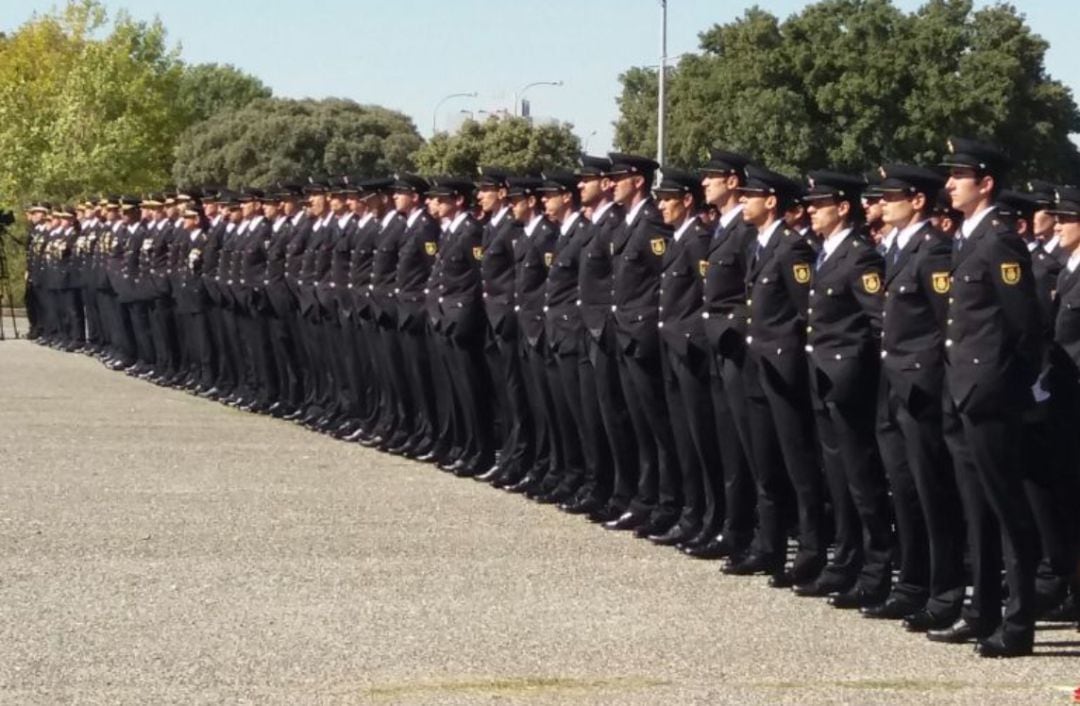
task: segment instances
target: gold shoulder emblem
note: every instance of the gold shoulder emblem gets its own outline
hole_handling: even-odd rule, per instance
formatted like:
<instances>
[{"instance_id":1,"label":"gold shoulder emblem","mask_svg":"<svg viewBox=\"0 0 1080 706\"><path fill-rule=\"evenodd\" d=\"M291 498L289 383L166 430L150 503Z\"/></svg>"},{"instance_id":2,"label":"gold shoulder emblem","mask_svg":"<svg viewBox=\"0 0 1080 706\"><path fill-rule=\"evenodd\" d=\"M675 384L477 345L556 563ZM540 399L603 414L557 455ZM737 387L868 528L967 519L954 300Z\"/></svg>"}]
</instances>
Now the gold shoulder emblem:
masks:
<instances>
[{"instance_id":1,"label":"gold shoulder emblem","mask_svg":"<svg viewBox=\"0 0 1080 706\"><path fill-rule=\"evenodd\" d=\"M1015 285L1019 283L1021 279L1021 271L1019 263L1015 262L1007 262L1000 265L1002 281L1008 285Z\"/></svg>"},{"instance_id":2,"label":"gold shoulder emblem","mask_svg":"<svg viewBox=\"0 0 1080 706\"><path fill-rule=\"evenodd\" d=\"M869 294L878 294L881 290L881 281L879 273L875 272L869 272L862 275L862 283L865 291Z\"/></svg>"},{"instance_id":3,"label":"gold shoulder emblem","mask_svg":"<svg viewBox=\"0 0 1080 706\"><path fill-rule=\"evenodd\" d=\"M806 284L810 283L811 271L810 265L806 263L798 263L793 266L793 275L796 282L800 284Z\"/></svg>"},{"instance_id":4,"label":"gold shoulder emblem","mask_svg":"<svg viewBox=\"0 0 1080 706\"><path fill-rule=\"evenodd\" d=\"M931 281L934 292L940 294L945 294L949 292L951 284L951 277L949 272L945 271L943 272L933 272L932 274Z\"/></svg>"}]
</instances>

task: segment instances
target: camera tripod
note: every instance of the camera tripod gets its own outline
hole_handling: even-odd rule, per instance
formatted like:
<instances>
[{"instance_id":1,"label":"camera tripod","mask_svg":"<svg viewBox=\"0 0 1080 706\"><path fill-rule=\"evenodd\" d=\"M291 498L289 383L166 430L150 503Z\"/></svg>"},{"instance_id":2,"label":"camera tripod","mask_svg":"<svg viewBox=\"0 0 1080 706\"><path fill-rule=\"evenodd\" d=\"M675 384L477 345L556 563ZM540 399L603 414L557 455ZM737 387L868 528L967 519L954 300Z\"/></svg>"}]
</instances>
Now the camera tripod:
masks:
<instances>
[{"instance_id":1,"label":"camera tripod","mask_svg":"<svg viewBox=\"0 0 1080 706\"><path fill-rule=\"evenodd\" d=\"M4 231L0 228L0 341L7 339L3 318L3 309L6 302L11 324L15 339L20 339L20 334L15 316L13 290L11 285L10 274L5 246Z\"/></svg>"}]
</instances>

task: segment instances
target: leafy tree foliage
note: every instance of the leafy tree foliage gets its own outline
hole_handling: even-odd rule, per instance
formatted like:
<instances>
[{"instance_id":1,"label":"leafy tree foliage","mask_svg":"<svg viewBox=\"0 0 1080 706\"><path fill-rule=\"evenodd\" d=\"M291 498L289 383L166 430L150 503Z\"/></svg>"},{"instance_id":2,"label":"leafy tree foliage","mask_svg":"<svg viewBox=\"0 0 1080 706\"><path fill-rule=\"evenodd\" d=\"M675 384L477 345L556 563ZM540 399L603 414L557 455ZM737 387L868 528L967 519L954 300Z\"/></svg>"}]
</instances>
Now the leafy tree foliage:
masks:
<instances>
[{"instance_id":1,"label":"leafy tree foliage","mask_svg":"<svg viewBox=\"0 0 1080 706\"><path fill-rule=\"evenodd\" d=\"M187 66L180 80L178 100L179 106L183 111L188 125L197 123L225 110L240 108L257 99L271 97L271 90L257 78L241 71L230 65L220 65L211 63Z\"/></svg>"},{"instance_id":2,"label":"leafy tree foliage","mask_svg":"<svg viewBox=\"0 0 1080 706\"><path fill-rule=\"evenodd\" d=\"M825 165L858 172L892 160L936 161L949 134L974 135L1004 143L1018 162L1015 177L1039 175L1069 180L1080 172L1080 156L1068 136L1080 129L1080 114L1069 89L1048 75L1043 64L1048 43L1033 33L1013 6L1001 4L974 11L971 0L930 0L914 13L903 13L888 0L822 0L783 21L756 6L732 23L710 27L700 35L701 54L686 56L670 76L668 162L684 165L697 165L714 145L741 149L774 167L794 172ZM623 74L616 145L651 154L655 140L656 73L635 67Z\"/></svg>"},{"instance_id":3,"label":"leafy tree foliage","mask_svg":"<svg viewBox=\"0 0 1080 706\"><path fill-rule=\"evenodd\" d=\"M265 185L273 181L311 174L387 174L414 166L410 157L420 146L422 141L411 119L399 112L340 99L302 100L269 98L256 100L240 108L221 112L187 130L179 140L173 172L174 181L184 184L214 183L236 187L243 185Z\"/></svg>"},{"instance_id":4,"label":"leafy tree foliage","mask_svg":"<svg viewBox=\"0 0 1080 706\"><path fill-rule=\"evenodd\" d=\"M466 120L458 131L452 134L443 132L437 134L417 151L415 158L417 168L424 174L475 174L479 165L499 165L521 173L535 173L558 167L569 168L575 164L581 150L580 140L573 134L571 125L550 123L535 124L525 118L500 118L493 117L484 121Z\"/></svg>"}]
</instances>

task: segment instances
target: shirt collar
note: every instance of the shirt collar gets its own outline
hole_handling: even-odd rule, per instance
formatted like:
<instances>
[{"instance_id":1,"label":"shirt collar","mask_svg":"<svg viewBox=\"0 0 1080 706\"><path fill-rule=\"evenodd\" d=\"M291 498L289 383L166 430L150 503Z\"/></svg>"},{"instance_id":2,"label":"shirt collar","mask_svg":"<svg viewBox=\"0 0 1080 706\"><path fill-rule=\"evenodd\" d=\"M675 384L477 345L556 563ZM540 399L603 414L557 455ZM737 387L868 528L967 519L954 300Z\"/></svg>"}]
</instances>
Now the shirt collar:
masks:
<instances>
[{"instance_id":1,"label":"shirt collar","mask_svg":"<svg viewBox=\"0 0 1080 706\"><path fill-rule=\"evenodd\" d=\"M995 207L990 206L976 213L970 218L963 221L961 225L961 233L963 238L966 239L970 237L974 231L987 216L995 210Z\"/></svg>"},{"instance_id":2,"label":"shirt collar","mask_svg":"<svg viewBox=\"0 0 1080 706\"><path fill-rule=\"evenodd\" d=\"M535 231L543 216L537 215L532 218L528 224L524 226L524 231L527 237L528 235L530 238Z\"/></svg>"},{"instance_id":3,"label":"shirt collar","mask_svg":"<svg viewBox=\"0 0 1080 706\"><path fill-rule=\"evenodd\" d=\"M299 211L290 219L293 226L297 225L304 215L304 211Z\"/></svg>"},{"instance_id":4,"label":"shirt collar","mask_svg":"<svg viewBox=\"0 0 1080 706\"><path fill-rule=\"evenodd\" d=\"M286 217L283 215L279 215L275 220L272 225L272 229L275 233L279 231L286 221Z\"/></svg>"},{"instance_id":5,"label":"shirt collar","mask_svg":"<svg viewBox=\"0 0 1080 706\"><path fill-rule=\"evenodd\" d=\"M447 232L451 233L455 232L460 225L469 215L467 211L460 211L451 221L447 227Z\"/></svg>"},{"instance_id":6,"label":"shirt collar","mask_svg":"<svg viewBox=\"0 0 1080 706\"><path fill-rule=\"evenodd\" d=\"M365 227L368 223L374 219L374 215L372 211L368 211L359 219L358 223L358 227L361 228Z\"/></svg>"},{"instance_id":7,"label":"shirt collar","mask_svg":"<svg viewBox=\"0 0 1080 706\"><path fill-rule=\"evenodd\" d=\"M339 228L344 229L352 218L353 216L352 212L348 212L338 218L337 221Z\"/></svg>"},{"instance_id":8,"label":"shirt collar","mask_svg":"<svg viewBox=\"0 0 1080 706\"><path fill-rule=\"evenodd\" d=\"M719 219L720 227L726 229L736 218L741 216L743 209L743 204L739 204L725 213L721 214Z\"/></svg>"},{"instance_id":9,"label":"shirt collar","mask_svg":"<svg viewBox=\"0 0 1080 706\"><path fill-rule=\"evenodd\" d=\"M395 210L391 209L384 215L381 221L381 225L383 229L387 228L393 219L397 217L397 213Z\"/></svg>"},{"instance_id":10,"label":"shirt collar","mask_svg":"<svg viewBox=\"0 0 1080 706\"><path fill-rule=\"evenodd\" d=\"M677 243L689 228L696 220L696 216L691 216L685 220L681 226L676 230L673 237Z\"/></svg>"},{"instance_id":11,"label":"shirt collar","mask_svg":"<svg viewBox=\"0 0 1080 706\"><path fill-rule=\"evenodd\" d=\"M643 198L626 214L625 219L626 225L631 225L642 208L648 199Z\"/></svg>"},{"instance_id":12,"label":"shirt collar","mask_svg":"<svg viewBox=\"0 0 1080 706\"><path fill-rule=\"evenodd\" d=\"M1054 234L1049 240L1045 241L1044 246L1044 250L1049 253L1053 251L1058 246L1059 238L1058 234Z\"/></svg>"},{"instance_id":13,"label":"shirt collar","mask_svg":"<svg viewBox=\"0 0 1080 706\"><path fill-rule=\"evenodd\" d=\"M597 208L592 214L591 220L594 224L599 222L614 204L610 200Z\"/></svg>"},{"instance_id":14,"label":"shirt collar","mask_svg":"<svg viewBox=\"0 0 1080 706\"><path fill-rule=\"evenodd\" d=\"M580 217L580 213L574 210L560 225L560 233L564 236L568 234Z\"/></svg>"},{"instance_id":15,"label":"shirt collar","mask_svg":"<svg viewBox=\"0 0 1080 706\"><path fill-rule=\"evenodd\" d=\"M758 243L762 248L767 247L776 231L783 225L783 220L777 219L774 223L764 230L759 232L757 236Z\"/></svg>"},{"instance_id":16,"label":"shirt collar","mask_svg":"<svg viewBox=\"0 0 1080 706\"><path fill-rule=\"evenodd\" d=\"M412 227L421 215L423 209L419 207L413 209L410 213L407 218L407 227Z\"/></svg>"},{"instance_id":17,"label":"shirt collar","mask_svg":"<svg viewBox=\"0 0 1080 706\"><path fill-rule=\"evenodd\" d=\"M921 220L908 226L899 232L896 238L896 245L899 250L903 250L918 231L922 229L927 222L927 220Z\"/></svg>"},{"instance_id":18,"label":"shirt collar","mask_svg":"<svg viewBox=\"0 0 1080 706\"><path fill-rule=\"evenodd\" d=\"M504 205L492 216L491 221L491 225L494 227L498 226L499 224L509 211L509 207Z\"/></svg>"},{"instance_id":19,"label":"shirt collar","mask_svg":"<svg viewBox=\"0 0 1080 706\"><path fill-rule=\"evenodd\" d=\"M1080 249L1078 249L1070 256L1067 262L1066 267L1070 273L1074 272L1080 264Z\"/></svg>"},{"instance_id":20,"label":"shirt collar","mask_svg":"<svg viewBox=\"0 0 1080 706\"><path fill-rule=\"evenodd\" d=\"M198 236L202 234L202 228L197 227L190 232L190 237L191 241L195 241L198 237Z\"/></svg>"},{"instance_id":21,"label":"shirt collar","mask_svg":"<svg viewBox=\"0 0 1080 706\"><path fill-rule=\"evenodd\" d=\"M258 215L250 220L249 228L253 228L263 221L264 216Z\"/></svg>"},{"instance_id":22,"label":"shirt collar","mask_svg":"<svg viewBox=\"0 0 1080 706\"><path fill-rule=\"evenodd\" d=\"M827 259L851 233L852 229L849 227L834 233L823 240L822 245L824 255L824 259Z\"/></svg>"}]
</instances>

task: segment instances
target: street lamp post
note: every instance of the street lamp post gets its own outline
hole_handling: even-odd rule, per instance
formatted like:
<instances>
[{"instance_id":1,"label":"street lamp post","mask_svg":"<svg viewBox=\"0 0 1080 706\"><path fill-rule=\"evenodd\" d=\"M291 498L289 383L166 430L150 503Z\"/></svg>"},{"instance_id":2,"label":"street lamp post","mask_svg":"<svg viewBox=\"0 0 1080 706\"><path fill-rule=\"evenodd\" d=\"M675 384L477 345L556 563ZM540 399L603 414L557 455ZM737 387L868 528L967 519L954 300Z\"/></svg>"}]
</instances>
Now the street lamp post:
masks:
<instances>
[{"instance_id":1,"label":"street lamp post","mask_svg":"<svg viewBox=\"0 0 1080 706\"><path fill-rule=\"evenodd\" d=\"M514 116L520 116L520 112L521 102L524 98L525 92L530 88L543 85L546 86L563 86L563 80L559 80L555 81L540 81L529 83L514 93Z\"/></svg>"},{"instance_id":2,"label":"street lamp post","mask_svg":"<svg viewBox=\"0 0 1080 706\"><path fill-rule=\"evenodd\" d=\"M661 8L661 52L658 79L658 105L657 128L657 154L656 161L663 166L665 156L666 105L666 79L667 57L667 0L659 0Z\"/></svg>"},{"instance_id":3,"label":"street lamp post","mask_svg":"<svg viewBox=\"0 0 1080 706\"><path fill-rule=\"evenodd\" d=\"M475 98L479 94L476 92L460 92L447 95L440 99L433 110L432 129L433 137L437 130L437 118L439 109L445 102L454 98L465 97L470 97Z\"/></svg>"}]
</instances>

